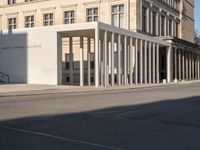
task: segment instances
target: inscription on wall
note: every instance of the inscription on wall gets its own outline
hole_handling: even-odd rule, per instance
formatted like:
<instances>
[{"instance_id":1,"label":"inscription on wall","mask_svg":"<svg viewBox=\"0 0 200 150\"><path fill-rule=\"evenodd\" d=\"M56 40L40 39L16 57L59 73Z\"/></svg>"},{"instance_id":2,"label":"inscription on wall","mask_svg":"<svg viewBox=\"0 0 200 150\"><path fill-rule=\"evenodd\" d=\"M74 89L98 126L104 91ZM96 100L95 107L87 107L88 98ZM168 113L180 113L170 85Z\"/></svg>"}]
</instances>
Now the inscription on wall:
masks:
<instances>
[{"instance_id":1,"label":"inscription on wall","mask_svg":"<svg viewBox=\"0 0 200 150\"><path fill-rule=\"evenodd\" d=\"M5 46L1 47L1 50L9 50L22 49L31 49L42 48L41 44L34 44L32 45L19 45L9 46Z\"/></svg>"}]
</instances>

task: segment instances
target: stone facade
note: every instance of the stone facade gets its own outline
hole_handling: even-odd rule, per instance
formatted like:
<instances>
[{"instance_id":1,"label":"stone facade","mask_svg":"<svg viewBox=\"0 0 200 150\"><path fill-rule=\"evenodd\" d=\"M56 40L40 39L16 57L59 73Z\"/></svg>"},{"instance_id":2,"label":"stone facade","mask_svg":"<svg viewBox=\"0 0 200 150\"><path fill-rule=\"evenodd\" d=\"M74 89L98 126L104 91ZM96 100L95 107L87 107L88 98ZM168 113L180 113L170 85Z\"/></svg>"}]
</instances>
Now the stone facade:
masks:
<instances>
[{"instance_id":1,"label":"stone facade","mask_svg":"<svg viewBox=\"0 0 200 150\"><path fill-rule=\"evenodd\" d=\"M105 86L141 84L158 84L164 82L176 82L186 80L200 79L200 53L199 48L194 45L194 0L72 0L25 0L2 0L0 3L0 28L2 31L0 37L0 44L1 48L0 55L0 72L11 75L11 82L22 82L38 84L57 84L86 85ZM15 66L21 66L21 57L25 59L24 74L22 75ZM37 47L38 51L26 45L32 45L40 41L42 47ZM12 46L13 44L23 42L24 48L20 47ZM21 41L20 37L16 38L19 33L23 35L24 40ZM49 79L45 77L49 75Z\"/></svg>"},{"instance_id":2,"label":"stone facade","mask_svg":"<svg viewBox=\"0 0 200 150\"><path fill-rule=\"evenodd\" d=\"M165 16L165 36L169 36L169 30L173 30L171 36L177 36L182 39L187 41L194 42L194 0L180 0L179 4L176 1L178 0L67 0L30 0L26 2L23 0L16 0L16 4L12 4L8 5L8 0L1 0L0 5L0 29L4 30L8 28L8 18L16 18L16 28L25 28L25 17L34 15L34 26L37 27L44 25L43 15L49 13L53 13L53 24L56 25L64 24L64 11L74 10L75 14L75 23L81 23L86 22L86 12L87 8L98 8L98 21L103 23L112 24L112 5L124 5L124 28L130 30L138 32L142 30L142 8L143 6L147 8L147 28L146 32L149 34L153 34L153 26L152 22L153 12L157 12L157 25L157 29L156 35L159 36L162 29L161 24L161 15ZM172 19L172 24L171 29L169 29L169 19ZM177 35L175 30L176 22L178 25L178 31Z\"/></svg>"}]
</instances>

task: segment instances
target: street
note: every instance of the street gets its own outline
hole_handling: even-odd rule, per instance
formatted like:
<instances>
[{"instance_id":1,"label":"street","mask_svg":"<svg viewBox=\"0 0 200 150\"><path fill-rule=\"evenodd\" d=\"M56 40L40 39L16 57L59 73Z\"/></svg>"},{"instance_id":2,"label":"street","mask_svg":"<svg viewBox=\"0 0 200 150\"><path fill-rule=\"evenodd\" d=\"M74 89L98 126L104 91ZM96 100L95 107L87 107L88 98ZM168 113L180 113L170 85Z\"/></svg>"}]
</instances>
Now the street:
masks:
<instances>
[{"instance_id":1,"label":"street","mask_svg":"<svg viewBox=\"0 0 200 150\"><path fill-rule=\"evenodd\" d=\"M0 150L200 150L200 83L192 83L183 85L172 85L159 87L139 89L127 89L111 91L88 92L82 93L68 93L41 95L24 96L0 97Z\"/></svg>"}]
</instances>

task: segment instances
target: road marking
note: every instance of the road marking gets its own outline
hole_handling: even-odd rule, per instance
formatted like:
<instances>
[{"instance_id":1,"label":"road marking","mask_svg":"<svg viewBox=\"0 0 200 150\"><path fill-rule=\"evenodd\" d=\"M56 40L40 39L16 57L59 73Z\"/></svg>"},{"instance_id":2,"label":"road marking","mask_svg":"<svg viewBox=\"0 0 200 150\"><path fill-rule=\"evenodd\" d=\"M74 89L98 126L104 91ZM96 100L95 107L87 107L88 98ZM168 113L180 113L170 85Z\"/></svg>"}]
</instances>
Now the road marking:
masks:
<instances>
[{"instance_id":1,"label":"road marking","mask_svg":"<svg viewBox=\"0 0 200 150\"><path fill-rule=\"evenodd\" d=\"M38 132L28 130L16 128L8 126L0 125L0 128L2 128L16 131L30 134L38 135L52 138L66 141L76 143L84 144L92 146L105 148L113 150L125 150L124 148L114 147L112 146L99 144L85 141L79 140L68 138L63 137L49 134Z\"/></svg>"}]
</instances>

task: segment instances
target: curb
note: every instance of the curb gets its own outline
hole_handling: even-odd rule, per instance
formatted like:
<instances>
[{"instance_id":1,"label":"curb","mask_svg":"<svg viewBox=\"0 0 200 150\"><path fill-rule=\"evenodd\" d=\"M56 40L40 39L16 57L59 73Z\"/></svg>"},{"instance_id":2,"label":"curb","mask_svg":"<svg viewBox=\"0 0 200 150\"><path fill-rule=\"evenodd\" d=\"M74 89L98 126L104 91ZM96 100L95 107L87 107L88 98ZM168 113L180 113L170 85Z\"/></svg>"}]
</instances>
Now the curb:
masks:
<instances>
[{"instance_id":1,"label":"curb","mask_svg":"<svg viewBox=\"0 0 200 150\"><path fill-rule=\"evenodd\" d=\"M140 85L139 84L137 85L117 87L103 87L97 88L96 87L94 91L93 89L95 88L87 89L82 88L84 89L83 90L77 89L79 90L75 89L72 91L66 91L62 90L54 92L49 89L50 90L46 89L40 91L44 93L28 93L34 91L26 91L26 93L22 94L20 93L22 92L17 92L14 94L8 94L2 93L2 96L0 93L0 98L5 97L14 97L18 96L20 97L29 96L33 96L44 95L42 96L49 95L67 94L69 93L72 94L78 93L81 94L96 93L105 92L118 91L133 90L144 89L157 88L161 87L178 86L192 84L196 83L200 83L200 81L199 80L195 81L189 81L185 82L171 83L164 84L162 83L158 84L154 84ZM65 90L67 90L66 88Z\"/></svg>"}]
</instances>

